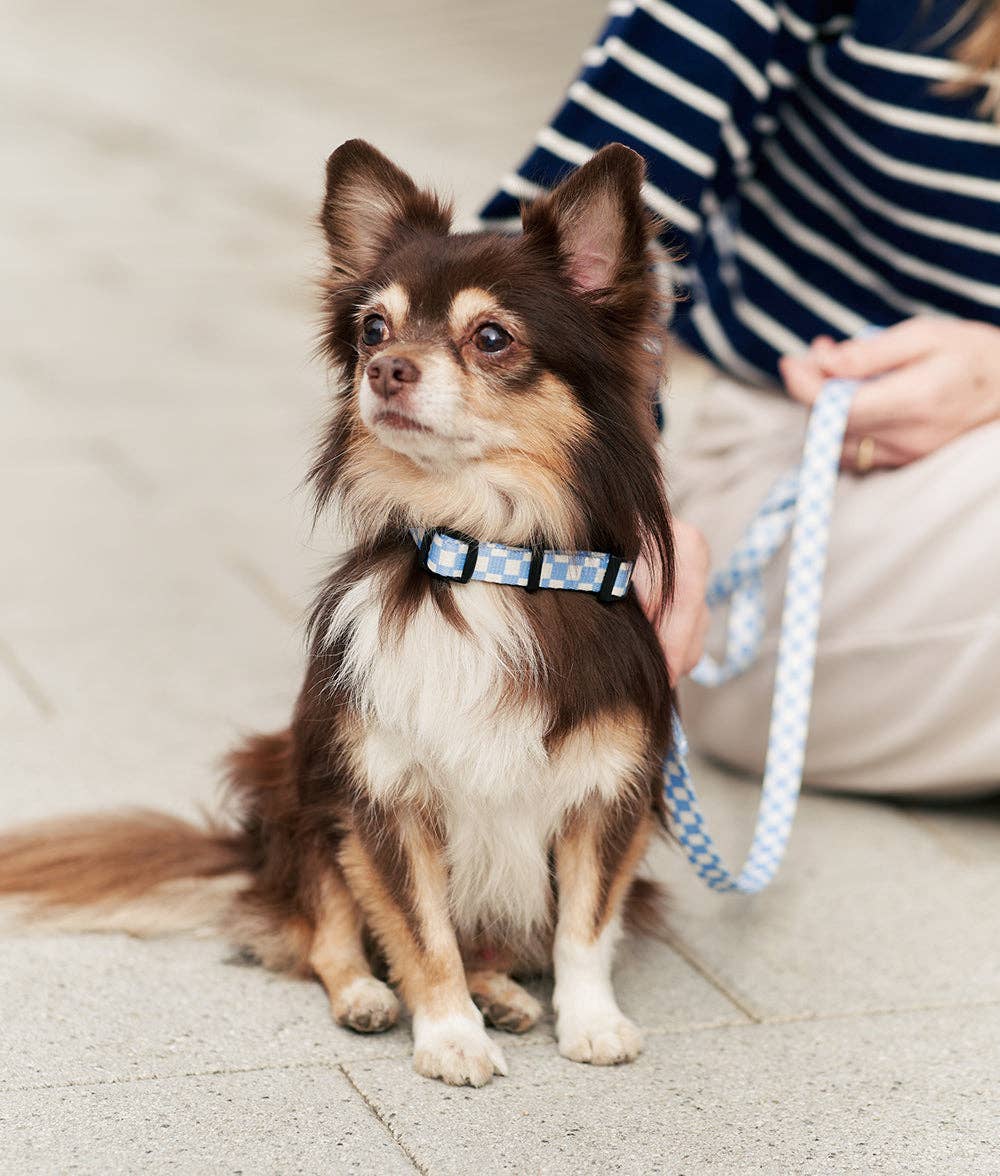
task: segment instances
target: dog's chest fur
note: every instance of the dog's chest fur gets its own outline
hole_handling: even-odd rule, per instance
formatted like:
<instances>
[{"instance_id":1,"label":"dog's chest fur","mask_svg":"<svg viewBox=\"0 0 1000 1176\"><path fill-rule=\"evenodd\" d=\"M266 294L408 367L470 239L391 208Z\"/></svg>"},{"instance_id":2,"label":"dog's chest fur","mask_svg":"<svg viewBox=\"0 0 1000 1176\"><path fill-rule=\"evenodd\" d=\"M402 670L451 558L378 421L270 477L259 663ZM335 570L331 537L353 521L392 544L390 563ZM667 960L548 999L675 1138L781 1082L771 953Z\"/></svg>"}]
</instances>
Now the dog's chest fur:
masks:
<instances>
[{"instance_id":1,"label":"dog's chest fur","mask_svg":"<svg viewBox=\"0 0 1000 1176\"><path fill-rule=\"evenodd\" d=\"M576 730L550 755L544 742L547 718L543 692L523 690L525 682L541 674L537 644L513 589L473 582L455 590L455 601L469 629L464 634L448 621L427 594L400 634L388 637L382 622L381 583L367 576L348 591L331 618L328 638L344 640L343 681L363 722L354 762L362 783L374 797L395 807L412 803L440 814L445 828L452 914L457 930L470 934L492 928L507 935L541 930L550 917L549 847L568 814L596 794L608 800L636 780L642 755L636 720L609 714Z\"/></svg>"}]
</instances>

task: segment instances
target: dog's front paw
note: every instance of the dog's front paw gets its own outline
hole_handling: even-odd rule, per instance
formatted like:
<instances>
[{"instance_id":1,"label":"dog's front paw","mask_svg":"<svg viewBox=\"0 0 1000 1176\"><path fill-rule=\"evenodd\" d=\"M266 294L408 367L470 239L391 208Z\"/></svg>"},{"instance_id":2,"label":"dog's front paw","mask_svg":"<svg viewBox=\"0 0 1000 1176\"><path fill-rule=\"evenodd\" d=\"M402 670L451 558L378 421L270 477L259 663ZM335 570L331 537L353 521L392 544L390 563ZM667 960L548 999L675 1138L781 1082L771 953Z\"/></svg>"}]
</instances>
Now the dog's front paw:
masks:
<instances>
[{"instance_id":1,"label":"dog's front paw","mask_svg":"<svg viewBox=\"0 0 1000 1176\"><path fill-rule=\"evenodd\" d=\"M386 984L372 976L360 976L351 981L331 999L331 1008L337 1024L365 1033L372 1033L384 1031L396 1023L400 1009L399 1002L392 990Z\"/></svg>"},{"instance_id":2,"label":"dog's front paw","mask_svg":"<svg viewBox=\"0 0 1000 1176\"><path fill-rule=\"evenodd\" d=\"M481 1023L470 1017L455 1014L439 1019L432 1019L418 1015L414 1017L414 1067L418 1073L431 1078L439 1078L451 1085L483 1086L492 1079L494 1074L507 1075L507 1067L502 1051L487 1035Z\"/></svg>"},{"instance_id":3,"label":"dog's front paw","mask_svg":"<svg viewBox=\"0 0 1000 1176\"><path fill-rule=\"evenodd\" d=\"M571 1060L598 1065L613 1065L633 1061L642 1050L643 1042L641 1031L616 1008L598 1013L593 1012L575 1016L571 1013L560 1013L557 1024L557 1036L559 1053Z\"/></svg>"}]
</instances>

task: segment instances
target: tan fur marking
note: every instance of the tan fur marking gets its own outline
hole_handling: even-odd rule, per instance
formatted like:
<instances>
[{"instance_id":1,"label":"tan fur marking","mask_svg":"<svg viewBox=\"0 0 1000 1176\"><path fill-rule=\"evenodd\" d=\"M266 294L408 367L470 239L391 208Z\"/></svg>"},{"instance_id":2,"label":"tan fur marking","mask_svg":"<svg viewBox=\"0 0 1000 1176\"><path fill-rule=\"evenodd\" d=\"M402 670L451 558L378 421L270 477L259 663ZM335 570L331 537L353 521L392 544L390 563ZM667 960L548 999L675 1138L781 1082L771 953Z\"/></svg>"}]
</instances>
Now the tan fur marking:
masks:
<instances>
[{"instance_id":1,"label":"tan fur marking","mask_svg":"<svg viewBox=\"0 0 1000 1176\"><path fill-rule=\"evenodd\" d=\"M471 469L464 466L435 470L433 477L406 458L384 447L368 433L357 433L346 460L345 479L349 484L344 503L345 513L359 532L373 531L384 521L387 502L397 503L417 525L428 519L449 519L449 524L472 534L487 535L496 542L520 543L531 533L545 533L556 545L573 547L581 522L566 499L562 481L569 471L565 460L552 462L552 466L540 466L532 456L514 450L484 458Z\"/></svg>"},{"instance_id":2,"label":"tan fur marking","mask_svg":"<svg viewBox=\"0 0 1000 1176\"><path fill-rule=\"evenodd\" d=\"M448 315L449 326L453 336L462 337L479 322L496 317L503 319L509 318L500 311L494 298L488 291L478 287L469 287L459 291L452 299Z\"/></svg>"},{"instance_id":3,"label":"tan fur marking","mask_svg":"<svg viewBox=\"0 0 1000 1176\"><path fill-rule=\"evenodd\" d=\"M371 306L380 305L384 310L393 331L397 333L405 326L410 307L409 297L405 289L398 283L392 283L377 293L372 300Z\"/></svg>"},{"instance_id":4,"label":"tan fur marking","mask_svg":"<svg viewBox=\"0 0 1000 1176\"><path fill-rule=\"evenodd\" d=\"M343 881L331 871L322 879L315 917L315 931L309 955L309 963L332 998L349 983L360 976L371 976L371 971L362 944L362 920L360 911Z\"/></svg>"},{"instance_id":5,"label":"tan fur marking","mask_svg":"<svg viewBox=\"0 0 1000 1176\"><path fill-rule=\"evenodd\" d=\"M333 1014L337 1022L361 1032L377 1032L388 1028L397 1021L399 1006L395 996L388 987L374 977L363 945L361 912L339 871L330 870L322 877L315 915L315 930L309 956L309 965L322 982L328 994Z\"/></svg>"},{"instance_id":6,"label":"tan fur marking","mask_svg":"<svg viewBox=\"0 0 1000 1176\"><path fill-rule=\"evenodd\" d=\"M559 893L559 930L577 942L592 942L595 938L594 917L600 881L600 874L593 812L589 811L576 813L556 846L556 865Z\"/></svg>"},{"instance_id":7,"label":"tan fur marking","mask_svg":"<svg viewBox=\"0 0 1000 1176\"><path fill-rule=\"evenodd\" d=\"M568 825L557 847L557 872L559 887L559 931L580 942L594 943L611 918L618 914L634 875L646 851L653 826L652 814L644 813L635 822L626 846L617 861L609 862L602 860L602 840L609 835L609 823L617 818L613 809L594 806L577 813Z\"/></svg>"},{"instance_id":8,"label":"tan fur marking","mask_svg":"<svg viewBox=\"0 0 1000 1176\"><path fill-rule=\"evenodd\" d=\"M652 814L645 814L639 821L627 850L620 860L618 867L611 873L603 901L594 912L593 933L595 937L599 935L612 917L619 912L627 896L636 871L643 859L647 850L654 826Z\"/></svg>"},{"instance_id":9,"label":"tan fur marking","mask_svg":"<svg viewBox=\"0 0 1000 1176\"><path fill-rule=\"evenodd\" d=\"M644 772L648 741L646 724L635 709L604 712L590 722L580 724L548 749L558 772L577 775L592 771L595 764L600 764L611 790L605 799L623 795L623 783L633 788L645 788Z\"/></svg>"},{"instance_id":10,"label":"tan fur marking","mask_svg":"<svg viewBox=\"0 0 1000 1176\"><path fill-rule=\"evenodd\" d=\"M433 478L420 466L383 445L362 426L354 430L345 461L346 515L360 531L373 530L384 520L387 502L396 502L415 521L447 518L452 526L502 542L521 543L527 535L543 533L555 544L570 547L579 542L582 521L564 488L572 475L571 448L591 434L589 421L561 380L546 373L532 390L502 396L487 379L475 374L468 377L465 395L473 415L502 428L507 439L504 445L472 465L465 463L435 470Z\"/></svg>"},{"instance_id":11,"label":"tan fur marking","mask_svg":"<svg viewBox=\"0 0 1000 1176\"><path fill-rule=\"evenodd\" d=\"M361 903L369 922L387 957L392 976L409 1008L435 1018L463 1012L468 1008L469 997L461 957L448 914L446 873L441 857L420 834L411 828L402 834L410 857L419 926L418 934L380 879L357 832L346 838L339 858L352 891Z\"/></svg>"}]
</instances>

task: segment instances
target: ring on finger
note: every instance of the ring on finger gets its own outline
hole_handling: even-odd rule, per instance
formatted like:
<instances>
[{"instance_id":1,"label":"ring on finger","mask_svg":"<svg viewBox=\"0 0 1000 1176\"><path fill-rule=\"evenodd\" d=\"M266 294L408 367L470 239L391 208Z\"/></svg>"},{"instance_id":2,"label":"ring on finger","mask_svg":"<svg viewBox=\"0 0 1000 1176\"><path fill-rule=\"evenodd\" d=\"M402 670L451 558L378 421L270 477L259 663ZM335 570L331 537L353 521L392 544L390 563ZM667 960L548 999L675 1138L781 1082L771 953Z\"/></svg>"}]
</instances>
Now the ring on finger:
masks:
<instances>
[{"instance_id":1,"label":"ring on finger","mask_svg":"<svg viewBox=\"0 0 1000 1176\"><path fill-rule=\"evenodd\" d=\"M860 474L868 473L873 467L875 456L876 442L874 437L866 435L858 443L854 464L855 471Z\"/></svg>"}]
</instances>

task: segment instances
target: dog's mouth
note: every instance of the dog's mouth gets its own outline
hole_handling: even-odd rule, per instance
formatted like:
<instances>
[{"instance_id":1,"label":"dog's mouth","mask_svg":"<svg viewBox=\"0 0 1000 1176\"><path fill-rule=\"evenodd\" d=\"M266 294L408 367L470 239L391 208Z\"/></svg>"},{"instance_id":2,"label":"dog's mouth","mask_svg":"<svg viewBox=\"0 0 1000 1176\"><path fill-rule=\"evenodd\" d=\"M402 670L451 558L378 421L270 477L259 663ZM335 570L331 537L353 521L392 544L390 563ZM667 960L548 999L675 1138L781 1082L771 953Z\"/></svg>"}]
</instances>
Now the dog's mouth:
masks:
<instances>
[{"instance_id":1,"label":"dog's mouth","mask_svg":"<svg viewBox=\"0 0 1000 1176\"><path fill-rule=\"evenodd\" d=\"M422 433L427 434L433 433L433 429L414 418L396 410L387 409L379 412L373 420L376 425L398 431Z\"/></svg>"}]
</instances>

